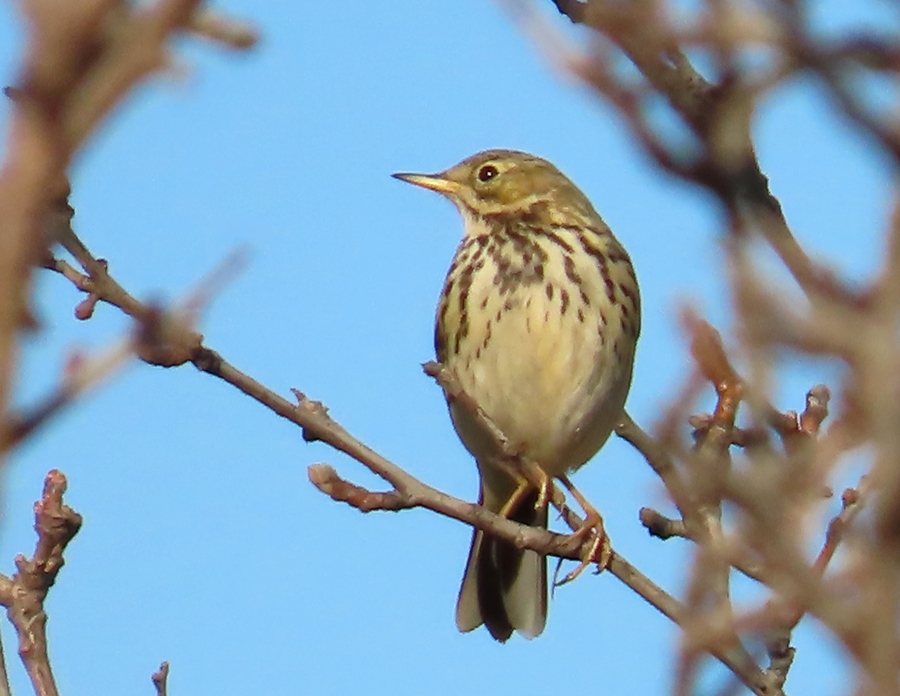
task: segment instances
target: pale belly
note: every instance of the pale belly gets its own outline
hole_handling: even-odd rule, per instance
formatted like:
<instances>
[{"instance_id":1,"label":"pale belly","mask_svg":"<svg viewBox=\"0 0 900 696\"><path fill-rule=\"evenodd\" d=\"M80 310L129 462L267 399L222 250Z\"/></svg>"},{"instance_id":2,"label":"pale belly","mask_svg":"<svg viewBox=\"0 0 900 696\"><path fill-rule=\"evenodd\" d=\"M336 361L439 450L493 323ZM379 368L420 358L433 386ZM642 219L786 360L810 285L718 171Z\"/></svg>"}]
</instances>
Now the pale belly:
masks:
<instances>
[{"instance_id":1,"label":"pale belly","mask_svg":"<svg viewBox=\"0 0 900 696\"><path fill-rule=\"evenodd\" d=\"M594 297L594 312L578 298L567 296L564 303L557 285L551 295L544 284L534 284L499 297L492 287L473 288L469 297L469 307L483 307L484 312L469 312L469 330L459 352L449 356L447 367L455 371L465 392L471 396L517 449L540 465L549 475L558 476L581 466L598 451L610 434L623 409L630 382L634 341L622 336L619 314L612 305L604 307L602 322L595 308L602 299ZM478 459L490 456L492 443L472 421L471 415L456 404L450 406L452 418L463 443ZM480 322L471 315L490 318Z\"/></svg>"}]
</instances>

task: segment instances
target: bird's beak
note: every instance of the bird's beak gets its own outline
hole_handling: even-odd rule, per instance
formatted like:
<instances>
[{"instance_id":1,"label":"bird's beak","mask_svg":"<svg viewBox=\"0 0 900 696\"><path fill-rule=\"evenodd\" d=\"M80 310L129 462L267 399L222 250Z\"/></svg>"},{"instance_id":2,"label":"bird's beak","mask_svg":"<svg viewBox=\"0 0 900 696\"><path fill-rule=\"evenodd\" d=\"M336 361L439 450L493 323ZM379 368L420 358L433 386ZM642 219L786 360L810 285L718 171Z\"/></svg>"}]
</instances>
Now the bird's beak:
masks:
<instances>
[{"instance_id":1,"label":"bird's beak","mask_svg":"<svg viewBox=\"0 0 900 696\"><path fill-rule=\"evenodd\" d=\"M455 182L446 178L443 174L433 174L429 175L409 173L395 173L391 175L397 179L409 183L447 195L454 193L458 190L459 185Z\"/></svg>"}]
</instances>

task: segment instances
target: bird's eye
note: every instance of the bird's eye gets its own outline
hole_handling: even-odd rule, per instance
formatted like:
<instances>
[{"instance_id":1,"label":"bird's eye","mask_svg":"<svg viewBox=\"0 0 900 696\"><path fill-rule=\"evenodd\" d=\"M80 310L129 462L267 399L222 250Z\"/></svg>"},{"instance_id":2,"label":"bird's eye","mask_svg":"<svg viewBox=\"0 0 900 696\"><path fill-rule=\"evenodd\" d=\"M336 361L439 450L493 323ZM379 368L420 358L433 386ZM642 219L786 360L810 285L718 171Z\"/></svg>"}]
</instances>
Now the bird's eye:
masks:
<instances>
[{"instance_id":1,"label":"bird's eye","mask_svg":"<svg viewBox=\"0 0 900 696\"><path fill-rule=\"evenodd\" d=\"M493 165L485 165L480 168L477 175L478 179L482 182L486 182L496 177L499 173L498 169Z\"/></svg>"}]
</instances>

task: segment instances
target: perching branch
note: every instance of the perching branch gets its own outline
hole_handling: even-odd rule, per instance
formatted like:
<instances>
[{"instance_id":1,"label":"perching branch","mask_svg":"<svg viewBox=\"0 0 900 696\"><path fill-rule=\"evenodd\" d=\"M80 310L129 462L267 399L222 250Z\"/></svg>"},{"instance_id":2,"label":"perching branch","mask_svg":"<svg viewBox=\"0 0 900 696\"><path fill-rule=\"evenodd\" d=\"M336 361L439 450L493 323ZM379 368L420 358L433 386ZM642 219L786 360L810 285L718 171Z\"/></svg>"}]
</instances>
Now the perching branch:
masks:
<instances>
[{"instance_id":1,"label":"perching branch","mask_svg":"<svg viewBox=\"0 0 900 696\"><path fill-rule=\"evenodd\" d=\"M572 535L562 535L510 521L479 506L448 495L425 484L356 439L331 417L323 405L293 389L297 402L293 404L228 363L220 354L204 345L199 334L184 327L167 333L164 339L138 341L138 357L151 364L170 367L190 362L201 371L216 376L301 428L305 440L323 442L355 459L389 483L394 489L383 492L373 492L344 479L330 466L323 464L309 466L309 479L320 490L336 500L350 504L365 512L423 507L509 540L518 546L561 558L580 560L592 549L592 538L575 540ZM63 273L79 290L92 293L98 300L115 306L146 323L150 310L123 290L109 275L106 265L97 266L85 248L81 253L89 281L79 281L71 272ZM665 615L679 623L685 620L685 609L667 593L639 572L617 553L613 552L607 566L610 572ZM764 676L738 644L723 650L716 646L708 646L709 651L735 672L748 687L760 694L766 693ZM528 467L500 431L482 414L484 426L495 435L500 450L523 467ZM564 510L564 519L574 530L584 521L571 510L561 505L561 494L556 490L551 499ZM436 362L426 366L426 371L451 389L456 390ZM166 312L157 311L157 322L163 325L174 320ZM465 401L469 397L457 389L452 397ZM90 274L89 267L98 271L99 283ZM59 272L59 264L49 264L50 268ZM161 353L168 357L159 359Z\"/></svg>"}]
</instances>

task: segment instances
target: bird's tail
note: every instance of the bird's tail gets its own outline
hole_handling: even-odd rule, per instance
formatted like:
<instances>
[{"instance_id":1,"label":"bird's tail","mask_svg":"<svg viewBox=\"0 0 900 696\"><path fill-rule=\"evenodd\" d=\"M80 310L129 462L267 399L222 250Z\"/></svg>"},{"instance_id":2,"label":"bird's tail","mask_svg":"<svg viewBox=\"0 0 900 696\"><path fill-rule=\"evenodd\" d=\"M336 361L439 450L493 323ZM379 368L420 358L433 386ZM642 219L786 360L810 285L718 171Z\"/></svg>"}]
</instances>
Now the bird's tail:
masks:
<instances>
[{"instance_id":1,"label":"bird's tail","mask_svg":"<svg viewBox=\"0 0 900 696\"><path fill-rule=\"evenodd\" d=\"M475 530L457 605L456 619L459 630L465 632L484 624L495 639L504 643L515 630L528 639L539 635L544 629L547 613L547 578L546 559L535 551L519 549L512 543ZM523 496L509 513L508 518L519 523L546 528L548 523L548 510L546 505L536 510L538 491L534 489ZM483 478L478 501L493 512L500 512L512 495L508 490L499 496Z\"/></svg>"}]
</instances>

